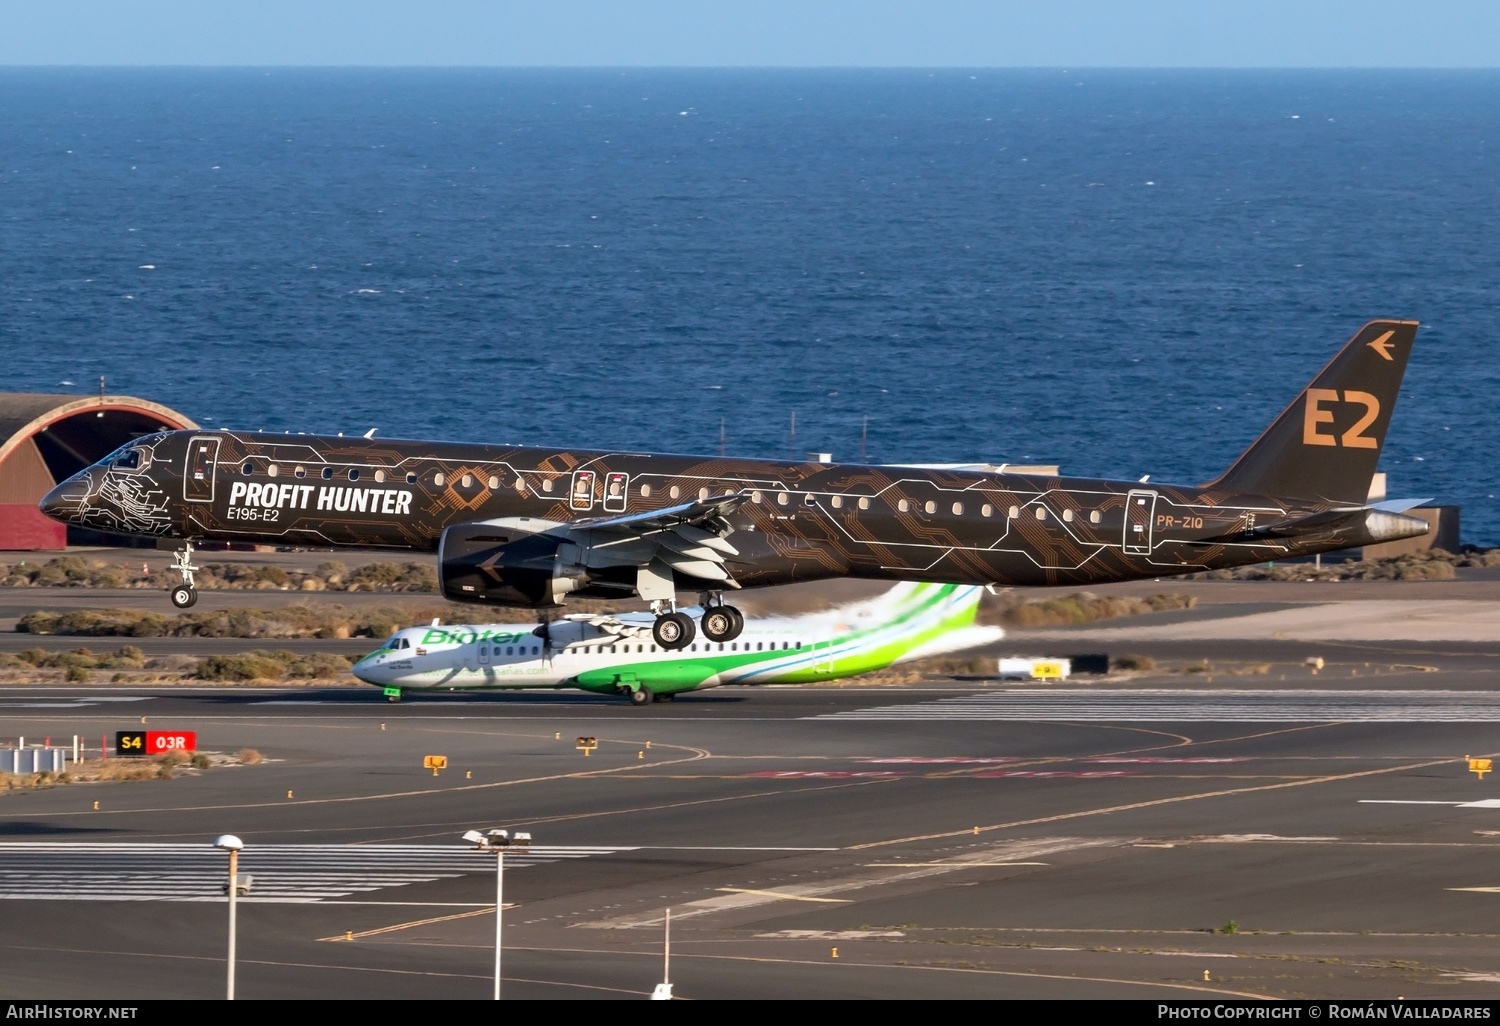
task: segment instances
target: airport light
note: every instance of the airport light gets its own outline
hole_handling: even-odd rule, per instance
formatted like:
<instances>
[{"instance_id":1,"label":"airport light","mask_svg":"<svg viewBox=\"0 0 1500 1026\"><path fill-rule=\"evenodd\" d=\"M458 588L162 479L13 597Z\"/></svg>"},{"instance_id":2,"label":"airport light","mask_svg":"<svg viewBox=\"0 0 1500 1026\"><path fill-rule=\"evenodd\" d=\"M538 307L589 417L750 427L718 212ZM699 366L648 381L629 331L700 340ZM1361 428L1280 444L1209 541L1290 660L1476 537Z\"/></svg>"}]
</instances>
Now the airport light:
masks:
<instances>
[{"instance_id":1,"label":"airport light","mask_svg":"<svg viewBox=\"0 0 1500 1026\"><path fill-rule=\"evenodd\" d=\"M493 1000L501 1000L501 976L503 905L503 875L504 857L507 850L512 849L523 851L528 849L531 841L531 834L519 831L513 835L505 829L492 829L483 834L476 830L469 830L463 834L463 839L473 844L477 850L493 852L496 856L495 946L493 992Z\"/></svg>"},{"instance_id":2,"label":"airport light","mask_svg":"<svg viewBox=\"0 0 1500 1026\"><path fill-rule=\"evenodd\" d=\"M235 1000L236 935L236 916L237 896L239 891L237 870L239 853L244 845L240 838L234 835L225 834L217 838L213 843L214 847L228 852L228 876L225 889L228 899L228 919L227 1000Z\"/></svg>"}]
</instances>

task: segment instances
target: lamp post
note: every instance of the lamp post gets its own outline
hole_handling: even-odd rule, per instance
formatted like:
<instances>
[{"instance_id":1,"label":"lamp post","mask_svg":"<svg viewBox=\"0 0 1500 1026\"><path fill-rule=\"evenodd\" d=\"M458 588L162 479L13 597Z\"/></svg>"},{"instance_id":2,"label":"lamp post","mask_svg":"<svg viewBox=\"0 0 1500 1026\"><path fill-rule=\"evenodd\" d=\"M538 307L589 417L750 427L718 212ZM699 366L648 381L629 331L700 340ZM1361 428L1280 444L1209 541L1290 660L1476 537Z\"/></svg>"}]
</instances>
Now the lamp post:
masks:
<instances>
[{"instance_id":1,"label":"lamp post","mask_svg":"<svg viewBox=\"0 0 1500 1026\"><path fill-rule=\"evenodd\" d=\"M518 832L513 835L503 829L492 829L483 834L476 830L469 830L463 835L463 839L473 844L477 850L493 852L496 856L496 896L495 911L496 919L493 994L493 1000L501 1000L501 974L503 907L503 874L504 856L507 849L525 850L529 848L531 835L525 832Z\"/></svg>"},{"instance_id":2,"label":"lamp post","mask_svg":"<svg viewBox=\"0 0 1500 1026\"><path fill-rule=\"evenodd\" d=\"M213 846L228 852L228 876L226 886L226 893L228 897L228 920L227 999L232 1001L235 997L236 927L236 901L239 889L237 869L239 852L244 846L242 841L237 836L225 834L217 838Z\"/></svg>"}]
</instances>

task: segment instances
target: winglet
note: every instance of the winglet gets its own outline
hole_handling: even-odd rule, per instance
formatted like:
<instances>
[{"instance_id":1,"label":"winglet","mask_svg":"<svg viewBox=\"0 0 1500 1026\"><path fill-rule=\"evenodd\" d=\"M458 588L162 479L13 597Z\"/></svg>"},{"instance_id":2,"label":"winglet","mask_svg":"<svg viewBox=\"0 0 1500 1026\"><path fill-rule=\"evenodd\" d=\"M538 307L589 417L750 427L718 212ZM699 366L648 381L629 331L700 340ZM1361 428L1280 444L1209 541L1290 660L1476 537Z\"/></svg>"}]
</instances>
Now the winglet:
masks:
<instances>
[{"instance_id":1,"label":"winglet","mask_svg":"<svg viewBox=\"0 0 1500 1026\"><path fill-rule=\"evenodd\" d=\"M1418 326L1416 321L1378 320L1367 323L1250 447L1220 478L1203 487L1260 495L1317 499L1346 504L1365 504Z\"/></svg>"}]
</instances>

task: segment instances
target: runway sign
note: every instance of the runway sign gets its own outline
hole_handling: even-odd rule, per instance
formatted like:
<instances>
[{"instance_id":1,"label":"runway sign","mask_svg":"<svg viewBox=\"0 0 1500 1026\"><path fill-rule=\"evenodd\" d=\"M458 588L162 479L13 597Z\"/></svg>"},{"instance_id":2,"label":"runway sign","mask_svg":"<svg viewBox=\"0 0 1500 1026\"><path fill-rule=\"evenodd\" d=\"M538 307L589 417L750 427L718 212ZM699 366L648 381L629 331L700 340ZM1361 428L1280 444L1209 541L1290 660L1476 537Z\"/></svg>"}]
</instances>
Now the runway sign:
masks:
<instances>
[{"instance_id":1,"label":"runway sign","mask_svg":"<svg viewBox=\"0 0 1500 1026\"><path fill-rule=\"evenodd\" d=\"M191 752L196 750L196 732L186 731L122 731L116 733L116 755L124 756L161 755L176 751Z\"/></svg>"}]
</instances>

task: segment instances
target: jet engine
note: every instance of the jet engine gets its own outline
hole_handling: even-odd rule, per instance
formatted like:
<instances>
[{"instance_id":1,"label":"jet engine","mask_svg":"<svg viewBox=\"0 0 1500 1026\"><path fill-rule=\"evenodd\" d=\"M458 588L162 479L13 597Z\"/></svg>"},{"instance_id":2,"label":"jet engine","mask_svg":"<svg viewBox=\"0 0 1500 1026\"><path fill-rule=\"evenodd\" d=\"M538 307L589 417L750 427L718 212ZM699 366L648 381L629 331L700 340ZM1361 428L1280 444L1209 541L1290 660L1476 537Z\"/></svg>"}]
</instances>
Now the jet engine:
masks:
<instances>
[{"instance_id":1,"label":"jet engine","mask_svg":"<svg viewBox=\"0 0 1500 1026\"><path fill-rule=\"evenodd\" d=\"M566 524L531 518L514 518L457 525L444 529L438 548L439 589L446 598L455 601L533 607L556 607L564 596L589 585L587 569L578 562L581 552L565 535L546 533L553 530L566 531Z\"/></svg>"}]
</instances>

